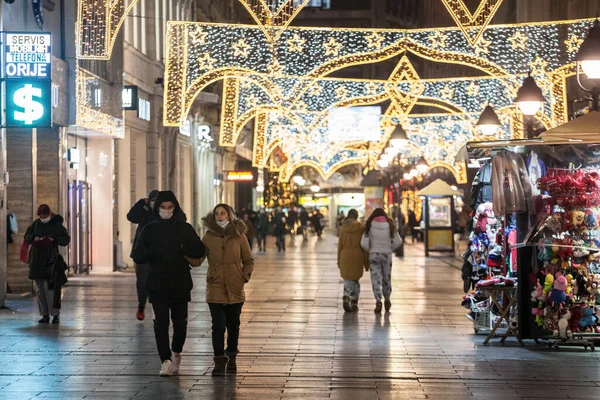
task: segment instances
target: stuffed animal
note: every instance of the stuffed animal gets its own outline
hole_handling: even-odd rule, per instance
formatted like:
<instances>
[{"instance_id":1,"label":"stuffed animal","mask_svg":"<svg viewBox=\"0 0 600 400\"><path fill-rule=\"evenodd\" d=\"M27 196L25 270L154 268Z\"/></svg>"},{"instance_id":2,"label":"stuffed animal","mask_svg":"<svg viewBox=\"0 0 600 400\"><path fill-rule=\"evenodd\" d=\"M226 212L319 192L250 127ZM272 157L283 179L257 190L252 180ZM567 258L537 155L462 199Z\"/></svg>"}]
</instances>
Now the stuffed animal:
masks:
<instances>
[{"instance_id":1,"label":"stuffed animal","mask_svg":"<svg viewBox=\"0 0 600 400\"><path fill-rule=\"evenodd\" d=\"M558 311L551 307L547 307L544 309L543 328L549 332L553 332L558 329ZM537 318L536 321L537 323Z\"/></svg>"},{"instance_id":2,"label":"stuffed animal","mask_svg":"<svg viewBox=\"0 0 600 400\"><path fill-rule=\"evenodd\" d=\"M597 324L598 319L594 314L594 309L592 308L583 308L582 311L582 315L579 321L579 326L582 330L586 330L588 327L591 328Z\"/></svg>"},{"instance_id":3,"label":"stuffed animal","mask_svg":"<svg viewBox=\"0 0 600 400\"><path fill-rule=\"evenodd\" d=\"M572 225L574 229L579 229L584 225L585 219L585 212L580 210L573 210L572 212L571 210Z\"/></svg>"},{"instance_id":4,"label":"stuffed animal","mask_svg":"<svg viewBox=\"0 0 600 400\"><path fill-rule=\"evenodd\" d=\"M571 337L572 333L569 329L569 322L568 322L571 317L571 313L567 310L562 312L560 318L558 322L558 329L553 332L555 337L558 337L562 339L566 339Z\"/></svg>"},{"instance_id":5,"label":"stuffed animal","mask_svg":"<svg viewBox=\"0 0 600 400\"><path fill-rule=\"evenodd\" d=\"M567 274L565 277L567 281L567 287L565 291L566 295L570 296L571 294L572 296L573 288L573 281L574 279L572 274Z\"/></svg>"},{"instance_id":6,"label":"stuffed animal","mask_svg":"<svg viewBox=\"0 0 600 400\"><path fill-rule=\"evenodd\" d=\"M600 294L600 285L597 281L592 281L589 289L588 289L590 296L590 301L595 301L593 302L598 303L598 294Z\"/></svg>"},{"instance_id":7,"label":"stuffed animal","mask_svg":"<svg viewBox=\"0 0 600 400\"><path fill-rule=\"evenodd\" d=\"M588 297L589 293L587 289L587 279L584 275L580 274L578 274L576 278L577 296L580 300Z\"/></svg>"},{"instance_id":8,"label":"stuffed animal","mask_svg":"<svg viewBox=\"0 0 600 400\"><path fill-rule=\"evenodd\" d=\"M552 290L554 281L554 275L550 274L548 274L545 276L543 292L544 297L547 297L551 290Z\"/></svg>"},{"instance_id":9,"label":"stuffed animal","mask_svg":"<svg viewBox=\"0 0 600 400\"><path fill-rule=\"evenodd\" d=\"M566 299L566 295L565 291L568 285L567 280L562 274L556 274L559 276L554 280L553 288L551 292L549 297L552 302L554 306L562 306Z\"/></svg>"},{"instance_id":10,"label":"stuffed animal","mask_svg":"<svg viewBox=\"0 0 600 400\"><path fill-rule=\"evenodd\" d=\"M518 327L518 314L516 311L515 314L510 318L509 329L513 331L516 331Z\"/></svg>"},{"instance_id":11,"label":"stuffed animal","mask_svg":"<svg viewBox=\"0 0 600 400\"><path fill-rule=\"evenodd\" d=\"M579 330L579 323L581 316L581 308L578 306L574 306L571 310L571 318L569 322L571 332L578 332Z\"/></svg>"}]
</instances>

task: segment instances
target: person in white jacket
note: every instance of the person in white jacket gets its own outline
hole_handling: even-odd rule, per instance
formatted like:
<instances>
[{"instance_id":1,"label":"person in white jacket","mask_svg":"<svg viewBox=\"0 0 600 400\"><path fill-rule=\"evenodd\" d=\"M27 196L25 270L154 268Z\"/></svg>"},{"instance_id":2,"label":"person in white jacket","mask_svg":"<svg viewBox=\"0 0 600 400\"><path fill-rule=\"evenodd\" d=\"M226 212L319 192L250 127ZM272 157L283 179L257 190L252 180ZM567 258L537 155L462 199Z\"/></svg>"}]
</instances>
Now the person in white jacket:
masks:
<instances>
[{"instance_id":1,"label":"person in white jacket","mask_svg":"<svg viewBox=\"0 0 600 400\"><path fill-rule=\"evenodd\" d=\"M381 313L382 309L382 299L385 299L385 309L387 313L391 308L391 302L390 298L392 290L391 282L392 260L392 252L402 244L402 240L398 233L394 223L387 215L383 209L379 208L373 211L366 224L365 232L362 237L361 242L361 246L365 251L369 252L369 264L373 291L376 301L375 313Z\"/></svg>"}]
</instances>

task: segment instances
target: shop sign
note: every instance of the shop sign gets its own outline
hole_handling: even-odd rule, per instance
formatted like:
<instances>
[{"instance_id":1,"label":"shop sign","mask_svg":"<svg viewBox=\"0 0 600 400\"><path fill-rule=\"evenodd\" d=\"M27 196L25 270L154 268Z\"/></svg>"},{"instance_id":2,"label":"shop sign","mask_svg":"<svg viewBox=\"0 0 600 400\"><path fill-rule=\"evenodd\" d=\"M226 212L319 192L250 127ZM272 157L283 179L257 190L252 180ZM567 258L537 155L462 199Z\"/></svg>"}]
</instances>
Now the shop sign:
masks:
<instances>
[{"instance_id":1,"label":"shop sign","mask_svg":"<svg viewBox=\"0 0 600 400\"><path fill-rule=\"evenodd\" d=\"M226 174L226 181L233 182L249 182L253 181L254 177L252 172L250 171L227 171Z\"/></svg>"},{"instance_id":2,"label":"shop sign","mask_svg":"<svg viewBox=\"0 0 600 400\"><path fill-rule=\"evenodd\" d=\"M123 88L122 96L123 110L137 110L138 100L138 87L134 85L125 85Z\"/></svg>"},{"instance_id":3,"label":"shop sign","mask_svg":"<svg viewBox=\"0 0 600 400\"><path fill-rule=\"evenodd\" d=\"M199 125L197 129L197 137L200 142L212 143L213 139L211 135L211 129L210 125Z\"/></svg>"},{"instance_id":4,"label":"shop sign","mask_svg":"<svg viewBox=\"0 0 600 400\"><path fill-rule=\"evenodd\" d=\"M11 128L43 128L52 126L52 85L50 81L38 80L8 80L5 82L6 92L6 113L5 126Z\"/></svg>"},{"instance_id":5,"label":"shop sign","mask_svg":"<svg viewBox=\"0 0 600 400\"><path fill-rule=\"evenodd\" d=\"M22 78L51 79L51 33L6 32L4 38L3 77L11 79Z\"/></svg>"}]
</instances>

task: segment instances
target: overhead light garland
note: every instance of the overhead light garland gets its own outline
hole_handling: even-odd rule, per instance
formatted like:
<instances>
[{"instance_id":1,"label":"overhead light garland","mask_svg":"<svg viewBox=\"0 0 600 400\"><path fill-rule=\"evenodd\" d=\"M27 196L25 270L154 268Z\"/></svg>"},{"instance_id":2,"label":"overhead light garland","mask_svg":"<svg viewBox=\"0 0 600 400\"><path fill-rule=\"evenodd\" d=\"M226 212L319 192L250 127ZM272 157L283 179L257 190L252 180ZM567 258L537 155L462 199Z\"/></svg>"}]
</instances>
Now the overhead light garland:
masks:
<instances>
[{"instance_id":1,"label":"overhead light garland","mask_svg":"<svg viewBox=\"0 0 600 400\"><path fill-rule=\"evenodd\" d=\"M87 59L106 60L110 59L111 53L120 28L124 22L126 16L139 0L129 0L126 5L126 0L92 0L88 1L82 0L77 2L76 41L76 57L79 59Z\"/></svg>"},{"instance_id":2,"label":"overhead light garland","mask_svg":"<svg viewBox=\"0 0 600 400\"><path fill-rule=\"evenodd\" d=\"M268 41L276 41L284 30L291 22L295 17L310 0L238 0L246 8L263 32Z\"/></svg>"},{"instance_id":3,"label":"overhead light garland","mask_svg":"<svg viewBox=\"0 0 600 400\"><path fill-rule=\"evenodd\" d=\"M471 45L475 45L481 37L484 31L502 4L503 0L480 0L480 4L473 14L463 0L442 0L442 2Z\"/></svg>"}]
</instances>

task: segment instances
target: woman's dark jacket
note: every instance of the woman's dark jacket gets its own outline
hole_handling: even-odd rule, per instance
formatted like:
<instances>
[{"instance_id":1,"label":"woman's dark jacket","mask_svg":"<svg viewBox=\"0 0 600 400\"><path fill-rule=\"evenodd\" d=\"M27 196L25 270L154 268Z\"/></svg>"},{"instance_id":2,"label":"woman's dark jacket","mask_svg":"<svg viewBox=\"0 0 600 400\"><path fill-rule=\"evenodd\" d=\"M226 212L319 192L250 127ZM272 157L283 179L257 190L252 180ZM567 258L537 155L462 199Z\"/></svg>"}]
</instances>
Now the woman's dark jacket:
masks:
<instances>
[{"instance_id":1,"label":"woman's dark jacket","mask_svg":"<svg viewBox=\"0 0 600 400\"><path fill-rule=\"evenodd\" d=\"M132 257L137 264L149 263L149 274L147 285L150 302L174 304L191 301L191 291L194 286L190 272L191 268L185 256L195 259L205 257L205 248L193 227L186 222L186 218L173 192L169 191L161 191L157 197L154 209L155 220L143 228L132 252ZM159 215L160 204L167 201L173 202L175 206L174 216L167 220L161 219Z\"/></svg>"},{"instance_id":2,"label":"woman's dark jacket","mask_svg":"<svg viewBox=\"0 0 600 400\"><path fill-rule=\"evenodd\" d=\"M28 228L24 237L25 241L31 245L29 256L29 279L39 279L54 280L54 275L53 266L55 257L58 253L58 246L67 246L70 241L70 237L66 229L63 225L64 218L59 215L53 215L48 223L43 223L40 219L36 219ZM35 241L35 237L48 238L40 241Z\"/></svg>"}]
</instances>

